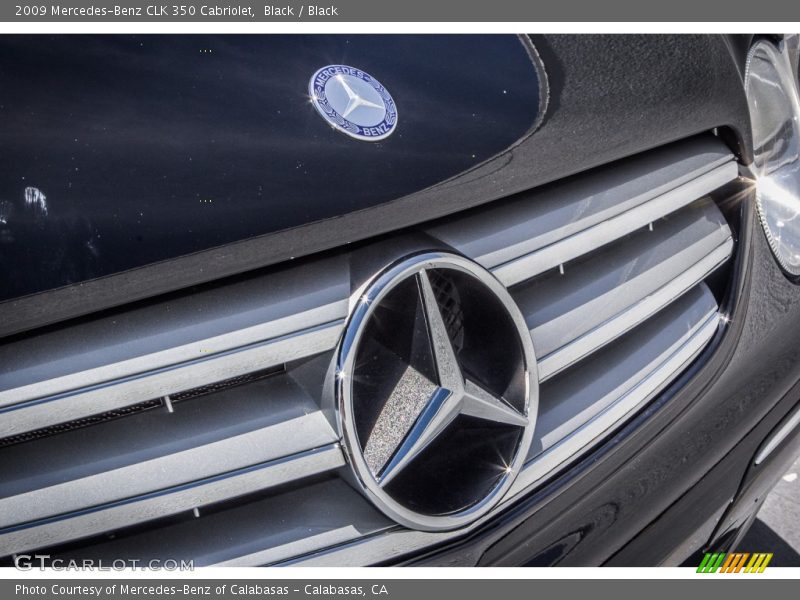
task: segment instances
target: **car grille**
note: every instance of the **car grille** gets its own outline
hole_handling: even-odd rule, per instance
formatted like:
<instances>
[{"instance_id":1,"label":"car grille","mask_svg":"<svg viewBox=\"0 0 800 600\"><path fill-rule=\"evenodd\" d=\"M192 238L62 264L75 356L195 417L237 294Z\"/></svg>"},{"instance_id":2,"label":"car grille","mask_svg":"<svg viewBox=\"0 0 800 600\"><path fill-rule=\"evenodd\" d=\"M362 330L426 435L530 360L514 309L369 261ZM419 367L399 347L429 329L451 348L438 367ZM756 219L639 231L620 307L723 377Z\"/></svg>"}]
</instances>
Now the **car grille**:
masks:
<instances>
[{"instance_id":1,"label":"car grille","mask_svg":"<svg viewBox=\"0 0 800 600\"><path fill-rule=\"evenodd\" d=\"M381 564L464 533L409 531L389 521L349 484L347 460L327 397L333 353L343 329L362 257L376 252L367 244L286 265L232 282L122 310L6 343L0 352L0 556L45 549L57 558L190 558L196 565L333 564ZM526 465L499 509L537 486L595 446L681 374L725 324L710 283L734 252L733 234L714 198L739 175L730 150L711 135L677 143L429 225L377 244L395 260L422 242L455 249L489 269L511 292L531 330L540 376L539 412L534 441ZM460 326L456 301L447 326Z\"/></svg>"}]
</instances>

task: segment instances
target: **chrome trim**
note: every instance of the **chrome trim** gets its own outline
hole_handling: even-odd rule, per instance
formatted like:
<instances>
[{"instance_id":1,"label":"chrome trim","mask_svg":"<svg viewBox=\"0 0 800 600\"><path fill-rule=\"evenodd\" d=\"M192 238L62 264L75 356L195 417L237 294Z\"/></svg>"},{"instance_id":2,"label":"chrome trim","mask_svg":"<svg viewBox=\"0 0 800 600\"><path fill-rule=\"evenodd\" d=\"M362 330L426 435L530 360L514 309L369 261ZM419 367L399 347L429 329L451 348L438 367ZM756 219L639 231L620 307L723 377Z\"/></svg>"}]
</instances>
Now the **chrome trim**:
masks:
<instances>
[{"instance_id":1,"label":"chrome trim","mask_svg":"<svg viewBox=\"0 0 800 600\"><path fill-rule=\"evenodd\" d=\"M777 447L792 433L794 429L800 426L800 408L797 408L784 424L777 429L763 444L757 453L754 464L758 465L768 458Z\"/></svg>"},{"instance_id":2,"label":"chrome trim","mask_svg":"<svg viewBox=\"0 0 800 600\"><path fill-rule=\"evenodd\" d=\"M10 344L0 344L0 408L28 401L57 395L140 375L149 371L180 365L299 333L345 319L348 313L349 267L345 256L336 256L231 284L193 293L175 300L158 302L117 314L101 317L79 325L42 333Z\"/></svg>"},{"instance_id":3,"label":"chrome trim","mask_svg":"<svg viewBox=\"0 0 800 600\"><path fill-rule=\"evenodd\" d=\"M189 510L175 519L145 529L129 536L119 536L93 540L89 544L73 548L57 548L50 551L52 558L66 559L88 557L100 558L124 556L129 559L147 560L159 556L174 556L194 559L195 566L205 566L231 561L243 566L260 564L264 561L281 559L260 556L277 548L290 549L301 554L317 550L320 544L330 543L338 544L349 539L363 539L397 527L380 513L359 493L333 471L312 479L306 479L288 487L280 486L251 500L218 510L201 511L199 518L192 518Z\"/></svg>"},{"instance_id":4,"label":"chrome trim","mask_svg":"<svg viewBox=\"0 0 800 600\"><path fill-rule=\"evenodd\" d=\"M597 404L608 404L607 408L554 445L528 462L509 495L521 493L528 487L540 481L557 468L580 453L587 451L596 440L628 415L643 405L656 394L701 351L717 331L720 323L719 314L715 311L708 314L705 320L691 331L686 337L680 347L675 350L653 371L621 397L610 399L599 399Z\"/></svg>"},{"instance_id":5,"label":"chrome trim","mask_svg":"<svg viewBox=\"0 0 800 600\"><path fill-rule=\"evenodd\" d=\"M211 504L338 468L344 465L344 456L338 444L328 446L275 460L181 486L162 490L146 495L61 516L57 519L50 519L0 531L0 554L10 554L88 537L127 526L195 509Z\"/></svg>"},{"instance_id":6,"label":"chrome trim","mask_svg":"<svg viewBox=\"0 0 800 600\"><path fill-rule=\"evenodd\" d=\"M6 437L85 417L201 386L330 350L336 345L342 329L343 320L338 320L320 326L181 364L166 367L46 398L8 406L0 410L0 437ZM42 386L25 386L36 388L52 385L52 382L43 382ZM6 392L7 401L10 394L17 390Z\"/></svg>"},{"instance_id":7,"label":"chrome trim","mask_svg":"<svg viewBox=\"0 0 800 600\"><path fill-rule=\"evenodd\" d=\"M275 563L276 566L325 567L348 565L370 566L379 563L392 561L424 548L448 541L470 532L484 522L485 518L468 527L456 531L438 532L428 532L400 529L395 529L354 540L334 547L318 547L315 553L308 552L303 556Z\"/></svg>"},{"instance_id":8,"label":"chrome trim","mask_svg":"<svg viewBox=\"0 0 800 600\"><path fill-rule=\"evenodd\" d=\"M625 212L544 247L492 268L492 272L505 286L511 286L564 264L647 225L670 214L738 177L738 168L735 162L730 162L716 168L684 185Z\"/></svg>"},{"instance_id":9,"label":"chrome trim","mask_svg":"<svg viewBox=\"0 0 800 600\"><path fill-rule=\"evenodd\" d=\"M321 410L307 415L225 439L126 466L0 499L0 528L45 518L168 488L243 468L336 442L338 438Z\"/></svg>"},{"instance_id":10,"label":"chrome trim","mask_svg":"<svg viewBox=\"0 0 800 600\"><path fill-rule=\"evenodd\" d=\"M302 539L289 542L231 559L215 562L210 566L224 566L243 567L269 565L278 563L317 551L321 548L333 547L363 538L362 534L353 524L315 534ZM337 562L335 566L342 566L342 562Z\"/></svg>"},{"instance_id":11,"label":"chrome trim","mask_svg":"<svg viewBox=\"0 0 800 600\"><path fill-rule=\"evenodd\" d=\"M540 383L548 379L604 346L646 320L707 277L713 271L730 258L733 248L733 238L728 238L725 242L692 266L677 278L673 279L654 293L636 302L613 318L602 323L590 331L552 353L539 359ZM534 329L531 333L535 341L536 332Z\"/></svg>"},{"instance_id":12,"label":"chrome trim","mask_svg":"<svg viewBox=\"0 0 800 600\"><path fill-rule=\"evenodd\" d=\"M414 529L433 531L458 528L477 519L492 509L502 498L513 482L513 476L523 464L533 435L538 405L538 375L534 351L526 323L508 290L479 265L459 255L441 252L431 252L412 256L393 265L376 276L363 291L359 291L352 301L354 307L344 332L337 356L336 379L336 403L340 428L357 484L374 505L391 519ZM487 405L472 394L458 363L426 273L430 269L451 269L468 275L490 290L502 305L513 323L520 342L522 357L521 372L525 380L524 415L497 399L490 400L492 420L500 420L500 406L504 419L512 412L517 423L525 422L512 460L496 484L486 495L464 510L440 515L431 515L413 511L398 501L383 487L383 483L372 471L361 449L353 410L352 389L358 346L367 323L383 299L400 283L411 277L419 278L440 390L446 393L434 394L416 420L424 426L407 433L400 446L405 458L421 448L411 436L434 437L442 433L444 420L478 404ZM410 441L412 446L405 448L405 441Z\"/></svg>"},{"instance_id":13,"label":"chrome trim","mask_svg":"<svg viewBox=\"0 0 800 600\"><path fill-rule=\"evenodd\" d=\"M738 172L734 157L728 148L716 138L708 136L680 142L639 155L608 168L577 176L571 179L518 195L495 204L488 209L453 218L445 223L427 228L428 233L489 269L515 270L518 259L529 257L531 261L541 251L551 252L565 243L570 256L595 250L600 244L645 226L651 222L698 199L724 184L737 178ZM543 267L534 263L531 272L522 268L513 276L500 278L509 286L563 263L554 258ZM606 220L619 218L613 231L581 248L585 235ZM646 206L652 207L649 215L630 211Z\"/></svg>"}]
</instances>

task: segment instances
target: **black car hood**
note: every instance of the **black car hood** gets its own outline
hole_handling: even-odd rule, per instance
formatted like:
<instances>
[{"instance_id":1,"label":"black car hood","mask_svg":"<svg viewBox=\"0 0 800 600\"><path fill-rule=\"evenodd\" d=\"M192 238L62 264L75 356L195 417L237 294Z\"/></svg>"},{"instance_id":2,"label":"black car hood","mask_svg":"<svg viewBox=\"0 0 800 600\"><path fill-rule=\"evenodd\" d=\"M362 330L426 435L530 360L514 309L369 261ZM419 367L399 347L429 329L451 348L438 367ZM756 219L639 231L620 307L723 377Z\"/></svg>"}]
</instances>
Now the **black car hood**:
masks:
<instances>
[{"instance_id":1,"label":"black car hood","mask_svg":"<svg viewBox=\"0 0 800 600\"><path fill-rule=\"evenodd\" d=\"M696 134L716 130L747 164L749 160L749 115L742 84L745 44L727 36L659 35L459 36L1 36L0 79L2 83L0 143L0 288L0 335L6 335L254 270L443 217ZM373 74L389 89L398 106L399 124L393 136L379 143L357 141L331 129L309 104L308 79L320 65L346 63ZM71 113L97 141L78 153L88 139L70 135ZM108 128L125 133L112 138Z\"/></svg>"},{"instance_id":2,"label":"black car hood","mask_svg":"<svg viewBox=\"0 0 800 600\"><path fill-rule=\"evenodd\" d=\"M542 112L543 82L527 48L517 36L211 36L177 35L169 36L9 36L0 38L0 74L4 141L0 150L0 193L3 215L0 225L0 301L98 277L377 206L441 182L505 150L534 126ZM400 113L395 133L381 142L364 142L336 132L313 110L308 93L309 79L319 67L334 63L352 65L378 78L394 97Z\"/></svg>"}]
</instances>

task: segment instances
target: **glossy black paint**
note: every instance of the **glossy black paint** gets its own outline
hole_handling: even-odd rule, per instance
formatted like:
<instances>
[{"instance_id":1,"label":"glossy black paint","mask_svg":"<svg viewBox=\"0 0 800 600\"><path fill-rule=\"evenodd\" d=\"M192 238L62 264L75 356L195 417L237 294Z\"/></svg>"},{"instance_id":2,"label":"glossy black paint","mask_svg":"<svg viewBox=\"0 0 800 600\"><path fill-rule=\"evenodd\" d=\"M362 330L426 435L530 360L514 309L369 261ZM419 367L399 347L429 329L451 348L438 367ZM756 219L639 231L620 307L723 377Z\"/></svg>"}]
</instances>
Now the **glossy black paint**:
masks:
<instances>
[{"instance_id":1,"label":"glossy black paint","mask_svg":"<svg viewBox=\"0 0 800 600\"><path fill-rule=\"evenodd\" d=\"M740 66L723 36L578 36L534 36L533 40L545 66L550 84L549 107L540 128L497 156L445 182L363 210L234 243L50 292L1 303L0 336L232 275L361 240L429 220L513 194L660 145L718 127L746 159L748 151L749 118L741 89ZM400 121L406 119L396 85L380 75L400 103ZM341 179L327 180L328 188L335 190ZM460 63L467 71L475 66L462 57ZM136 229L135 220L119 224L124 228ZM336 143L365 144L343 139ZM461 36L446 36L451 44ZM419 59L424 63L433 59L427 55ZM306 144L306 131L298 132ZM416 174L410 171L404 175L413 179Z\"/></svg>"},{"instance_id":2,"label":"glossy black paint","mask_svg":"<svg viewBox=\"0 0 800 600\"><path fill-rule=\"evenodd\" d=\"M714 533L711 548L715 551L727 551L734 547L747 551L753 548L743 547L743 540L769 493L786 473L790 470L800 453L800 428L795 428L794 434L784 439L763 462L756 464L752 460L741 484L734 503L728 508L718 524ZM782 422L776 423L774 419L765 420L764 426L774 426L768 436L774 435L780 427L800 409L800 383L787 394L782 403L792 409ZM780 548L787 551L776 560L777 565L796 566L800 557L789 548ZM773 412L775 417L784 412L785 406Z\"/></svg>"},{"instance_id":3,"label":"glossy black paint","mask_svg":"<svg viewBox=\"0 0 800 600\"><path fill-rule=\"evenodd\" d=\"M0 300L42 291L375 206L431 186L483 162L512 145L537 123L540 111L540 80L527 49L517 36L252 36L0 36L0 86L1 90L0 198L4 215L0 228ZM317 69L331 63L351 64L377 76L396 98L400 116L395 134L380 143L366 143L336 132L315 112L308 98L308 80Z\"/></svg>"}]
</instances>

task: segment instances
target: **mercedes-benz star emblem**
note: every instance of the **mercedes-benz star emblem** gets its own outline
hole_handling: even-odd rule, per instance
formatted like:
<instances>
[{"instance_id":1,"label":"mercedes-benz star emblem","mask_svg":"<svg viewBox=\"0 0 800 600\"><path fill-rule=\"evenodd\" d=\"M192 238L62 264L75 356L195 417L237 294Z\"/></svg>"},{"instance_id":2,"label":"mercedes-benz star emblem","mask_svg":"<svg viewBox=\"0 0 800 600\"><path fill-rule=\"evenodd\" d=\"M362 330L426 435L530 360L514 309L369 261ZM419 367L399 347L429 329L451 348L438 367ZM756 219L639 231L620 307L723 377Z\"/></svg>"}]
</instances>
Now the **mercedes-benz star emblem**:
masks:
<instances>
[{"instance_id":1,"label":"mercedes-benz star emblem","mask_svg":"<svg viewBox=\"0 0 800 600\"><path fill-rule=\"evenodd\" d=\"M337 357L336 389L341 430L358 483L370 499L387 515L405 526L426 530L454 529L470 523L495 506L514 480L526 457L534 430L538 393L535 357L525 321L505 288L488 272L466 258L437 251L408 258L377 276L356 300Z\"/></svg>"},{"instance_id":2,"label":"mercedes-benz star emblem","mask_svg":"<svg viewBox=\"0 0 800 600\"><path fill-rule=\"evenodd\" d=\"M309 95L314 106L321 116L334 128L356 139L367 141L378 141L386 138L393 133L397 125L397 111L394 101L386 88L372 76L359 69L344 65L328 65L315 72L309 83Z\"/></svg>"}]
</instances>

